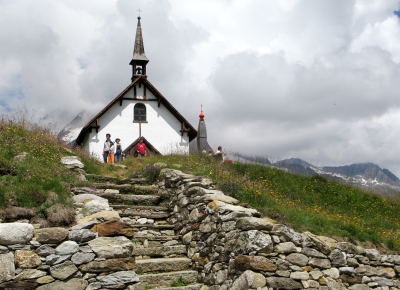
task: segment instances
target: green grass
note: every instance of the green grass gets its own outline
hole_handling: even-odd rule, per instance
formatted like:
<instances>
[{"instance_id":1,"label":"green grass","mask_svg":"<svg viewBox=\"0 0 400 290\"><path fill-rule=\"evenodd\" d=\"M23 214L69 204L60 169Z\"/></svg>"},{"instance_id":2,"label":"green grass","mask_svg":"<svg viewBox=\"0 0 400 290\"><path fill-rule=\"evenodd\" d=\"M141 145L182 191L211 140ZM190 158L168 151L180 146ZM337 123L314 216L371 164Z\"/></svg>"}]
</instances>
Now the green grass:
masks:
<instances>
[{"instance_id":1,"label":"green grass","mask_svg":"<svg viewBox=\"0 0 400 290\"><path fill-rule=\"evenodd\" d=\"M187 286L189 283L189 282L181 277L180 278L172 282L171 285L173 287Z\"/></svg>"},{"instance_id":2,"label":"green grass","mask_svg":"<svg viewBox=\"0 0 400 290\"><path fill-rule=\"evenodd\" d=\"M73 150L72 153L59 144L56 137L43 127L28 122L23 118L3 118L0 122L0 138L2 145L0 152L0 210L10 205L37 209L45 217L46 210L54 204L61 204L72 207L69 185L84 184L89 187L94 181L82 182L77 180L75 172L65 168L60 161L62 156L75 155L80 157L88 173L105 175L118 178L125 178L140 173L151 182L155 182L158 169L151 165L161 162L187 173L209 176L217 187L229 195L236 198L241 202L249 204L266 215L297 230L308 231L318 235L345 237L376 243L384 243L394 250L400 250L400 198L385 197L369 193L359 188L338 183L319 176L310 177L296 175L261 165L236 163L232 164L222 164L206 156L194 155L179 155L157 156L142 158L128 158L122 162L126 169L100 163L81 150ZM26 152L28 157L23 161L15 162L13 157L22 152Z\"/></svg>"}]
</instances>

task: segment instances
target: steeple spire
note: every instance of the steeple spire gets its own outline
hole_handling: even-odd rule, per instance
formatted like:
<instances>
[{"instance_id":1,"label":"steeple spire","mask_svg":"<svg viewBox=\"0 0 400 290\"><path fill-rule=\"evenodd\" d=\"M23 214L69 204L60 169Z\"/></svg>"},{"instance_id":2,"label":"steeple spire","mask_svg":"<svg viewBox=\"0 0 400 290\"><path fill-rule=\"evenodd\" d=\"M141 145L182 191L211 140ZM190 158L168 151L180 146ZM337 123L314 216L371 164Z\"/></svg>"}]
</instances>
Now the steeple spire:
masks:
<instances>
[{"instance_id":1,"label":"steeple spire","mask_svg":"<svg viewBox=\"0 0 400 290\"><path fill-rule=\"evenodd\" d=\"M138 22L136 32L135 42L133 54L133 57L130 63L131 66L132 64L132 81L137 77L142 75L146 77L146 66L149 61L145 54L143 41L141 25L140 20L141 18L142 17L138 16Z\"/></svg>"}]
</instances>

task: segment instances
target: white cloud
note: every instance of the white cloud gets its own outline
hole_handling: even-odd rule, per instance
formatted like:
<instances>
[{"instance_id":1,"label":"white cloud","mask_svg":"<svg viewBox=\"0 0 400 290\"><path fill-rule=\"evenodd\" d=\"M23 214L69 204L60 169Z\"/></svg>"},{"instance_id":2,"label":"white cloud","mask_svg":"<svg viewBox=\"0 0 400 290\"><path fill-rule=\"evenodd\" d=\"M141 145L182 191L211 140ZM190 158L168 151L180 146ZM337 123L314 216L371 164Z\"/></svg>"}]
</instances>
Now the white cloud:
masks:
<instances>
[{"instance_id":1,"label":"white cloud","mask_svg":"<svg viewBox=\"0 0 400 290\"><path fill-rule=\"evenodd\" d=\"M400 0L327 0L247 1L229 0L217 1L205 0L143 1L53 0L27 1L0 1L0 106L15 106L23 104L45 115L55 111L63 116L63 122L71 119L82 109L100 110L130 83L131 68L128 64L132 56L138 8L142 10L142 26L146 54L150 60L148 67L148 78L179 111L196 127L201 103L204 109L210 141L213 146L222 145L227 149L280 158L298 157L319 165L336 165L372 161L400 175L400 158L396 153L400 130L399 117L398 85L400 77L400 20L392 11L400 9Z\"/></svg>"}]
</instances>

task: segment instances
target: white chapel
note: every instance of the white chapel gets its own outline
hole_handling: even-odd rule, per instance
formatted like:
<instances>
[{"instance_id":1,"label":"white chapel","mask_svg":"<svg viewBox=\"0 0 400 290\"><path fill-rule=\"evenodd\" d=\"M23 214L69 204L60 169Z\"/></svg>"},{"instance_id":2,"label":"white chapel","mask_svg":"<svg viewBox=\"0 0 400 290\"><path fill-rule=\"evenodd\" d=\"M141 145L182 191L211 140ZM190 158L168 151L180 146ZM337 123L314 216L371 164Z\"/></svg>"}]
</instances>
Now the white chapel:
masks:
<instances>
[{"instance_id":1,"label":"white chapel","mask_svg":"<svg viewBox=\"0 0 400 290\"><path fill-rule=\"evenodd\" d=\"M101 157L103 146L107 133L111 134L111 141L120 138L124 153L128 156L133 155L140 137L142 137L150 155L154 154L189 153L189 144L197 135L197 131L147 79L146 65L149 61L145 54L140 19L139 15L136 33L133 57L130 63L132 67L132 74L131 83L102 110L83 127L75 142L75 146L80 146L89 153L102 159Z\"/></svg>"}]
</instances>

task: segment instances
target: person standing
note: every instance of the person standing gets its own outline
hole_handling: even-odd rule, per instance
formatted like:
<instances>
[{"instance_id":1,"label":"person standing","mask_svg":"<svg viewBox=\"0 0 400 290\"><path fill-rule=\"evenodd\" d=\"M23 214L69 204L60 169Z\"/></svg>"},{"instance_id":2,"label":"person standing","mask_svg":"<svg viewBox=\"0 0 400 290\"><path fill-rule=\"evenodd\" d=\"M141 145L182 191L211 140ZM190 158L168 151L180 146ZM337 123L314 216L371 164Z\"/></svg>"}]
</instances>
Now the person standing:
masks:
<instances>
[{"instance_id":1,"label":"person standing","mask_svg":"<svg viewBox=\"0 0 400 290\"><path fill-rule=\"evenodd\" d=\"M122 161L122 150L123 152L122 146L120 142L120 140L118 137L115 141L116 145L115 143L115 161L116 163Z\"/></svg>"},{"instance_id":2,"label":"person standing","mask_svg":"<svg viewBox=\"0 0 400 290\"><path fill-rule=\"evenodd\" d=\"M104 143L103 150L102 154L103 152L103 157L104 163L107 163L107 161L109 153L111 140L110 141L111 136L108 132L106 135L106 141Z\"/></svg>"},{"instance_id":3,"label":"person standing","mask_svg":"<svg viewBox=\"0 0 400 290\"><path fill-rule=\"evenodd\" d=\"M107 163L109 163L113 164L114 162L114 158L115 146L113 142L111 140L110 145L108 157Z\"/></svg>"},{"instance_id":4,"label":"person standing","mask_svg":"<svg viewBox=\"0 0 400 290\"><path fill-rule=\"evenodd\" d=\"M137 145L137 150L138 158L140 158L147 155L147 149L145 143L143 143L143 139L141 138L140 137L139 142Z\"/></svg>"},{"instance_id":5,"label":"person standing","mask_svg":"<svg viewBox=\"0 0 400 290\"><path fill-rule=\"evenodd\" d=\"M214 154L217 155L221 155L222 157L222 161L224 162L226 158L226 154L227 156L226 152L225 152L222 150L222 146L218 146L218 149L216 153Z\"/></svg>"}]
</instances>

